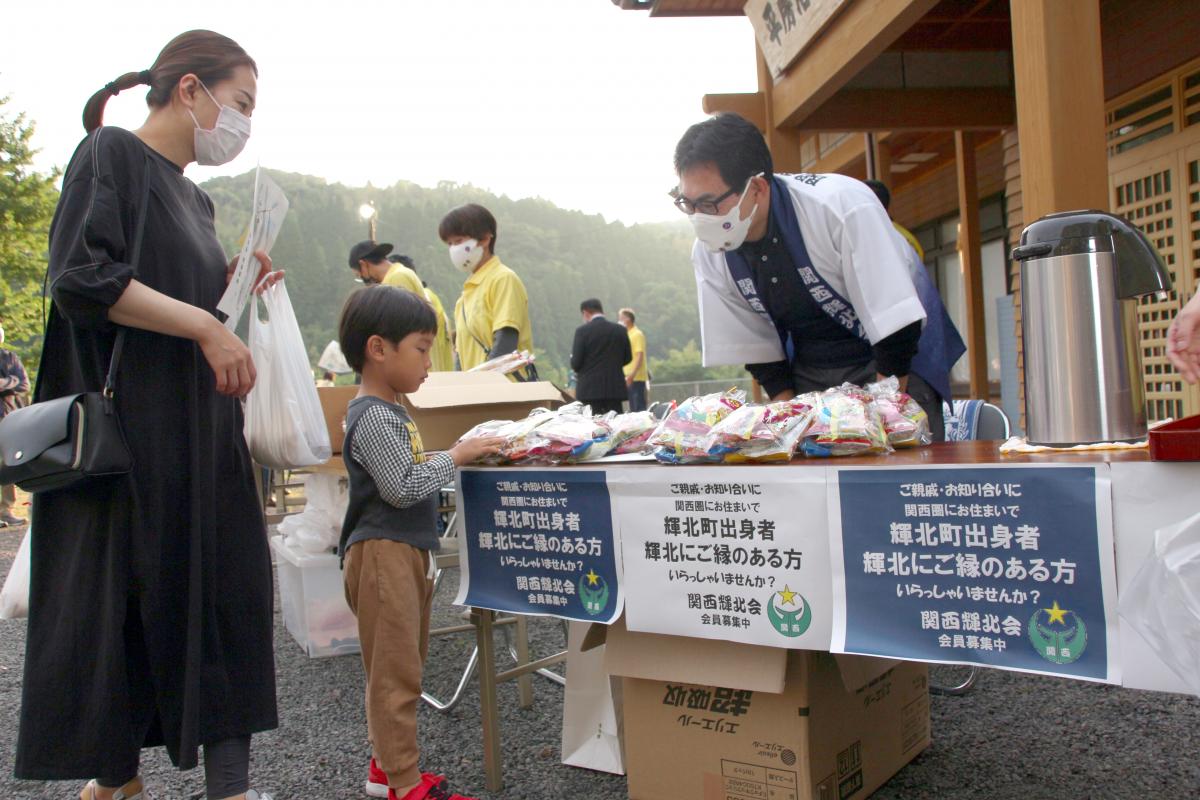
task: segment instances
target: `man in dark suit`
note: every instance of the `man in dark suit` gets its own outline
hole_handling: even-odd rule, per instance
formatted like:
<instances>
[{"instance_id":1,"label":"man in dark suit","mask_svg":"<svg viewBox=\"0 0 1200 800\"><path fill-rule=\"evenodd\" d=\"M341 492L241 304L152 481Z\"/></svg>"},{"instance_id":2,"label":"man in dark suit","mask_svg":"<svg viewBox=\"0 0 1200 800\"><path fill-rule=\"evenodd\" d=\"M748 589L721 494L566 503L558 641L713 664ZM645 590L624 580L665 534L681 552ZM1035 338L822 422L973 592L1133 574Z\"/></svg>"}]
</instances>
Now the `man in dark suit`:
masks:
<instances>
[{"instance_id":1,"label":"man in dark suit","mask_svg":"<svg viewBox=\"0 0 1200 800\"><path fill-rule=\"evenodd\" d=\"M612 411L620 413L628 392L622 368L632 359L632 351L627 331L622 325L606 320L600 300L592 298L582 302L580 308L585 323L576 329L571 354L571 367L577 375L576 398L590 405L594 414L599 415Z\"/></svg>"}]
</instances>

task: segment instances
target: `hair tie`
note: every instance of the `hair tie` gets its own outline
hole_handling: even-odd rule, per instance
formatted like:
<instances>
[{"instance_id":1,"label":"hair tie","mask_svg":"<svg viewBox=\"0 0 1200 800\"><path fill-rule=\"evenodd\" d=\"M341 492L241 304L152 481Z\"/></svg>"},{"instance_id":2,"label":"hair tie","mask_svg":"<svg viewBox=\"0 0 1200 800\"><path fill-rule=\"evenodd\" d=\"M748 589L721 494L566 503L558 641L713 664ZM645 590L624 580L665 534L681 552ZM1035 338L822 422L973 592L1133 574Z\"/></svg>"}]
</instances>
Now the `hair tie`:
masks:
<instances>
[{"instance_id":1,"label":"hair tie","mask_svg":"<svg viewBox=\"0 0 1200 800\"><path fill-rule=\"evenodd\" d=\"M138 73L138 77L141 84L152 84L152 71L148 69L147 70L143 70Z\"/></svg>"},{"instance_id":2,"label":"hair tie","mask_svg":"<svg viewBox=\"0 0 1200 800\"><path fill-rule=\"evenodd\" d=\"M105 91L106 89L110 95L115 96L119 94L120 90L117 86L115 82L108 82L104 87Z\"/></svg>"}]
</instances>

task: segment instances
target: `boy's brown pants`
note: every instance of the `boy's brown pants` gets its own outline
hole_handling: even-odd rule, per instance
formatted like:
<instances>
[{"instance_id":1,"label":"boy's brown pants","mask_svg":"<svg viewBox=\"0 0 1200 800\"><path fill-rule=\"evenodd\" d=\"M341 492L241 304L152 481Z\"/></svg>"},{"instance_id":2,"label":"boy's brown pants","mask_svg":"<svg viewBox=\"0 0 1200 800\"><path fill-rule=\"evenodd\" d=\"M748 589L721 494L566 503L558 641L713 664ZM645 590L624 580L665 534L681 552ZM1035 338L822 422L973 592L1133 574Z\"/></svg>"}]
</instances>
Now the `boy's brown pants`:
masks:
<instances>
[{"instance_id":1,"label":"boy's brown pants","mask_svg":"<svg viewBox=\"0 0 1200 800\"><path fill-rule=\"evenodd\" d=\"M423 667L428 648L433 583L428 577L430 553L404 543L381 539L372 539L354 543L345 555L344 582L347 601L357 620L366 679L366 706L369 737L377 764L387 775L391 787L407 787L420 781L417 717Z\"/></svg>"}]
</instances>

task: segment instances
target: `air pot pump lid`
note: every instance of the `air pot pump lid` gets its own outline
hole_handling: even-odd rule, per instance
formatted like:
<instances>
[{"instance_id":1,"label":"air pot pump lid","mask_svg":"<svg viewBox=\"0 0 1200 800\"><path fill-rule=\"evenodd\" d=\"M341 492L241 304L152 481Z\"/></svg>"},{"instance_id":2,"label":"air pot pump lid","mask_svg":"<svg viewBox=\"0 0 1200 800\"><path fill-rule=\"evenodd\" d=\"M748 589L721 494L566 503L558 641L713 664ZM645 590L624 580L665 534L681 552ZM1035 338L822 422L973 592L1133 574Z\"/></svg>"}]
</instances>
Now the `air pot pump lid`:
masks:
<instances>
[{"instance_id":1,"label":"air pot pump lid","mask_svg":"<svg viewBox=\"0 0 1200 800\"><path fill-rule=\"evenodd\" d=\"M1023 230L1020 246L1013 250L1012 257L1017 262L1090 253L1114 253L1116 257L1118 297L1125 298L1172 290L1171 279L1161 256L1141 230L1123 218L1098 210L1086 210L1051 214L1036 221Z\"/></svg>"}]
</instances>

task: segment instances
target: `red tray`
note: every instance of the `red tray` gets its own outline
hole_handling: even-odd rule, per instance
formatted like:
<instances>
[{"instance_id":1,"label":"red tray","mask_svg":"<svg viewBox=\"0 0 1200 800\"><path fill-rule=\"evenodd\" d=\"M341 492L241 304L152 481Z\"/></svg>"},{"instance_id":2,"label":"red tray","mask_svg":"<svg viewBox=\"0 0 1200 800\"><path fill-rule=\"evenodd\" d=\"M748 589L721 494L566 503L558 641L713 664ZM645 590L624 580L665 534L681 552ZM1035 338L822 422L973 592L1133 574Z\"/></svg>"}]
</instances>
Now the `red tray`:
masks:
<instances>
[{"instance_id":1,"label":"red tray","mask_svg":"<svg viewBox=\"0 0 1200 800\"><path fill-rule=\"evenodd\" d=\"M1176 420L1149 430L1149 450L1151 460L1162 461L1200 461L1200 414Z\"/></svg>"}]
</instances>

